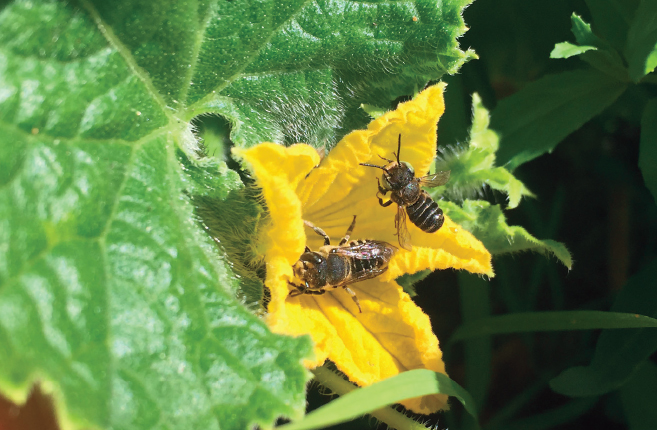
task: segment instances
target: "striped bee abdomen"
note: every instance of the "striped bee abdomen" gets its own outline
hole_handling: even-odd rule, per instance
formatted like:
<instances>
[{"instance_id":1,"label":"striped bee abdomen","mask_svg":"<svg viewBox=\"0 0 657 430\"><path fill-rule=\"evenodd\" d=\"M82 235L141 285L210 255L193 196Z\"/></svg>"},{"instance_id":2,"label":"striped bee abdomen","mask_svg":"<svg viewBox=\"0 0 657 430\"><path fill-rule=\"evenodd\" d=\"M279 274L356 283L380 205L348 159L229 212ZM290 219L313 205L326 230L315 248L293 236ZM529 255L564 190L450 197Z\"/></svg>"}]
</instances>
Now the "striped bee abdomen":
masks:
<instances>
[{"instance_id":1,"label":"striped bee abdomen","mask_svg":"<svg viewBox=\"0 0 657 430\"><path fill-rule=\"evenodd\" d=\"M351 266L351 276L357 276L360 274L370 272L375 269L378 269L382 267L387 264L387 261L382 254L377 255L377 252L373 252L366 257L368 258L352 258L350 262ZM364 245L368 242L364 240L360 240L356 241L351 241L350 246Z\"/></svg>"},{"instance_id":2,"label":"striped bee abdomen","mask_svg":"<svg viewBox=\"0 0 657 430\"><path fill-rule=\"evenodd\" d=\"M439 207L437 203L429 196L427 192L423 190L418 198L413 204L406 207L406 210L410 221L415 225L425 232L432 233L438 230L443 225L444 219L443 211Z\"/></svg>"}]
</instances>

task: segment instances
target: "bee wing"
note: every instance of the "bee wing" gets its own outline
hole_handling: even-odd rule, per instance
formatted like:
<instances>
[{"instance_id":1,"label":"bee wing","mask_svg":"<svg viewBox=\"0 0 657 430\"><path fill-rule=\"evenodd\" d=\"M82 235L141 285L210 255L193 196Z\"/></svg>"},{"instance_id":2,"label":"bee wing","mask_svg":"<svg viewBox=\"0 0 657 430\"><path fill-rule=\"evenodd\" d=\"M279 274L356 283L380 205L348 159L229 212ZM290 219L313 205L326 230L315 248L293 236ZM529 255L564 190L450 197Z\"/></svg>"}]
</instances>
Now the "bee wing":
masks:
<instances>
[{"instance_id":1,"label":"bee wing","mask_svg":"<svg viewBox=\"0 0 657 430\"><path fill-rule=\"evenodd\" d=\"M389 253L391 255L398 248L386 242L375 240L368 240L363 243L339 247L334 250L338 254L347 256L351 258L367 260Z\"/></svg>"},{"instance_id":2,"label":"bee wing","mask_svg":"<svg viewBox=\"0 0 657 430\"><path fill-rule=\"evenodd\" d=\"M352 275L351 279L344 285L351 284L365 280L374 278L388 270L388 266L384 266L386 267L372 269L366 272L361 272L357 274Z\"/></svg>"},{"instance_id":3,"label":"bee wing","mask_svg":"<svg viewBox=\"0 0 657 430\"><path fill-rule=\"evenodd\" d=\"M404 206L398 205L398 210L397 214L395 218L395 225L397 229L397 233L399 245L403 248L409 251L412 251L411 239L410 234L407 227L406 218L406 210Z\"/></svg>"},{"instance_id":4,"label":"bee wing","mask_svg":"<svg viewBox=\"0 0 657 430\"><path fill-rule=\"evenodd\" d=\"M364 260L370 260L382 256L388 260L398 248L384 241L369 240L364 243L341 247L335 249L335 253L355 259ZM383 273L387 270L387 266L380 268L373 268L369 270L352 274L352 277L344 285L352 284L364 280L373 278Z\"/></svg>"},{"instance_id":5,"label":"bee wing","mask_svg":"<svg viewBox=\"0 0 657 430\"><path fill-rule=\"evenodd\" d=\"M449 181L450 177L451 171L442 171L432 175L428 175L423 177L418 178L421 185L430 188L440 186L445 184Z\"/></svg>"}]
</instances>

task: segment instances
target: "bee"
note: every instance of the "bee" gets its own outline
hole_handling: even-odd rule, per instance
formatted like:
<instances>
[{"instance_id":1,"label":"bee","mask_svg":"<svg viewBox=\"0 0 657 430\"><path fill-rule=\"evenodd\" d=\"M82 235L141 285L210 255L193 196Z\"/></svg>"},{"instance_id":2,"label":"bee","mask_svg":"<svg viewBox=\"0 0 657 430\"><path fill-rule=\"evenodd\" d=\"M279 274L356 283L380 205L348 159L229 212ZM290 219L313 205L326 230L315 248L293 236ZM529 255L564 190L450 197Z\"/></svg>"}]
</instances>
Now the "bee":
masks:
<instances>
[{"instance_id":1,"label":"bee","mask_svg":"<svg viewBox=\"0 0 657 430\"><path fill-rule=\"evenodd\" d=\"M450 171L442 171L435 174L416 178L414 169L408 162L400 161L401 133L398 142L398 151L394 153L396 161L381 157L389 164L382 166L366 163L360 163L364 166L383 169L382 182L377 178L379 192L377 194L380 206L386 207L394 203L398 204L398 209L395 219L395 225L400 246L405 249L411 250L410 236L406 224L407 213L411 222L425 232L432 233L440 229L444 222L444 213L426 191L422 190L420 186L434 187L443 185L449 181ZM379 193L384 196L390 191L390 200L384 202Z\"/></svg>"},{"instance_id":2,"label":"bee","mask_svg":"<svg viewBox=\"0 0 657 430\"><path fill-rule=\"evenodd\" d=\"M324 238L324 246L320 247L318 251L313 251L307 246L297 262L292 266L295 277L301 280L302 284L287 283L296 289L290 291L289 296L293 297L303 294L321 295L327 292L327 290L342 287L349 293L358 307L360 314L362 310L358 299L354 291L350 289L348 285L378 276L388 270L388 264L397 248L392 245L382 241L372 240L359 240L348 242L355 226L356 215L346 233L337 246L331 245L329 236L321 229L308 221L304 221L305 225L313 229L316 233Z\"/></svg>"}]
</instances>

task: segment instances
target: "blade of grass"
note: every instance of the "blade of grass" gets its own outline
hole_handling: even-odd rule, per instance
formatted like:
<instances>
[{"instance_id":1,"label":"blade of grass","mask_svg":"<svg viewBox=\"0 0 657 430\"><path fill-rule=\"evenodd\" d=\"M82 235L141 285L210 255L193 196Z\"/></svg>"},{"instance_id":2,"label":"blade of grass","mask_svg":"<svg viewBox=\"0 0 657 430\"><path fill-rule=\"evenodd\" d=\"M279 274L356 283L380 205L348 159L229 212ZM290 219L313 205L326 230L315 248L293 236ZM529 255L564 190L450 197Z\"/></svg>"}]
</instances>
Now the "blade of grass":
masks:
<instances>
[{"instance_id":1,"label":"blade of grass","mask_svg":"<svg viewBox=\"0 0 657 430\"><path fill-rule=\"evenodd\" d=\"M554 331L577 330L634 328L652 327L657 328L657 320L643 315L628 313L597 311L555 311L553 312L541 312L519 313L497 316L467 323L461 326L453 335L450 342L486 335L542 331Z\"/></svg>"},{"instance_id":2,"label":"blade of grass","mask_svg":"<svg viewBox=\"0 0 657 430\"><path fill-rule=\"evenodd\" d=\"M487 396L491 378L492 342L490 337L481 337L474 339L470 339L465 342L465 364L466 368L465 385L475 400L478 407L484 406ZM490 283L477 276L466 272L460 272L458 276L462 313L464 322L476 321L490 316L491 310L489 291Z\"/></svg>"},{"instance_id":3,"label":"blade of grass","mask_svg":"<svg viewBox=\"0 0 657 430\"><path fill-rule=\"evenodd\" d=\"M357 389L332 371L324 367L319 367L313 371L318 381L338 394L345 395L310 413L302 420L279 427L282 430L300 430L321 428L347 421L360 416L366 413L370 413L377 418L398 429L416 429L425 427L420 424L391 409L383 411L377 411L383 407L400 401L409 398L433 394L446 394L457 398L472 416L477 416L474 403L469 393L445 375L424 369L411 370L366 387ZM397 421L392 422L387 419L392 418ZM386 412L384 417L379 412Z\"/></svg>"}]
</instances>

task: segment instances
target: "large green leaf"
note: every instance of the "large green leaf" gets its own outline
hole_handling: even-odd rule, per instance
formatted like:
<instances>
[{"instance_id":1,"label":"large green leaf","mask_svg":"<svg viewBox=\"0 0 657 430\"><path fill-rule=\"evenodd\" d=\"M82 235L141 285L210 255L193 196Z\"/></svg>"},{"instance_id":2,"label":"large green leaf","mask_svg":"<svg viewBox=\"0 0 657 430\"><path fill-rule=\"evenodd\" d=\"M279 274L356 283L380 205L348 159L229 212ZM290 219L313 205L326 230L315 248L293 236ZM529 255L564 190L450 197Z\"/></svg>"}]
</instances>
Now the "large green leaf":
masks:
<instances>
[{"instance_id":1,"label":"large green leaf","mask_svg":"<svg viewBox=\"0 0 657 430\"><path fill-rule=\"evenodd\" d=\"M562 394L572 396L598 396L619 388L629 379L638 366L657 350L657 331L654 327L642 326L646 328L622 330L604 330L599 337L595 352L590 365L574 367L567 369L549 383L552 389ZM635 314L637 323L640 319L638 315L657 317L657 291L654 280L657 275L657 258L647 264L624 285L611 310L615 312L623 312L629 315ZM619 320L617 327L627 327Z\"/></svg>"},{"instance_id":2,"label":"large green leaf","mask_svg":"<svg viewBox=\"0 0 657 430\"><path fill-rule=\"evenodd\" d=\"M184 183L173 149L175 145L163 133L135 142L119 141L102 143L84 138L54 139L44 134L31 137L4 124L0 127L5 135L14 132L14 145L23 149L21 159L0 193L3 242L10 246L3 250L0 296L0 388L16 400L23 400L35 378L51 383L75 423L122 428L160 428L166 425L189 428L244 427L252 423L268 423L279 414L299 416L304 408L303 390L307 377L299 362L309 351L308 339L292 339L270 334L264 325L236 302L232 291L235 280L223 259L219 259L194 223L190 204L180 198ZM226 174L224 181L227 190L235 179Z\"/></svg>"},{"instance_id":3,"label":"large green leaf","mask_svg":"<svg viewBox=\"0 0 657 430\"><path fill-rule=\"evenodd\" d=\"M651 72L657 67L657 3L653 0L642 0L637 10L629 30L625 51L625 55L629 65L629 73L631 78L635 81L639 81L642 77Z\"/></svg>"},{"instance_id":4,"label":"large green leaf","mask_svg":"<svg viewBox=\"0 0 657 430\"><path fill-rule=\"evenodd\" d=\"M256 424L270 425L277 416L301 417L305 408L305 385L309 377L300 360L312 353L309 339L274 335L234 297L239 283L228 262L201 228L187 195L196 195L203 175L212 177L213 196L220 201L243 188L237 174L220 164L206 165L198 172L189 169L195 139L164 102L174 92L177 60L146 70L156 51L119 43L115 29L90 3L83 8L61 2L14 2L0 11L0 301L0 390L15 401L23 401L36 381L55 396L59 418L75 427L142 429L161 428L245 428ZM122 25L134 25L132 41L185 42L169 25L188 26L183 16L175 17L190 5L161 13L162 3L142 10L138 7L120 20ZM148 34L148 28L156 21L171 33Z\"/></svg>"},{"instance_id":5,"label":"large green leaf","mask_svg":"<svg viewBox=\"0 0 657 430\"><path fill-rule=\"evenodd\" d=\"M427 0L357 3L343 0L310 2L306 0L278 1L211 1L199 4L195 1L155 2L122 0L113 2L97 1L85 4L101 28L109 28L104 33L117 49L130 52L131 64L138 73L146 74L152 83L151 89L174 111L186 120L200 113L213 112L228 118L233 125L232 139L240 145L249 146L266 140L289 143L302 141L318 146L330 146L343 134L355 126L363 126L369 120L359 108L361 103L388 106L393 98L407 94L446 73L454 73L473 53L459 51L455 38L466 31L460 12L472 0L454 0L437 3Z\"/></svg>"},{"instance_id":6,"label":"large green leaf","mask_svg":"<svg viewBox=\"0 0 657 430\"><path fill-rule=\"evenodd\" d=\"M657 113L657 99L652 99L646 104L641 121L641 132L639 156L639 166L641 170L646 187L649 189L657 203Z\"/></svg>"},{"instance_id":7,"label":"large green leaf","mask_svg":"<svg viewBox=\"0 0 657 430\"><path fill-rule=\"evenodd\" d=\"M503 213L499 205L492 205L488 202L476 200L465 200L461 206L447 201L442 201L441 206L447 215L454 221L477 237L493 255L524 251L534 251L546 254L552 254L570 269L572 265L572 259L567 249L563 244L550 240L540 240L535 238L520 226L508 226Z\"/></svg>"},{"instance_id":8,"label":"large green leaf","mask_svg":"<svg viewBox=\"0 0 657 430\"><path fill-rule=\"evenodd\" d=\"M502 139L497 161L511 171L521 164L552 150L561 140L598 114L618 98L624 91L627 84L597 70L589 69L561 73L544 77L528 85L517 93L501 101L492 113L491 128L497 131Z\"/></svg>"},{"instance_id":9,"label":"large green leaf","mask_svg":"<svg viewBox=\"0 0 657 430\"><path fill-rule=\"evenodd\" d=\"M251 241L261 213L239 178L223 164L206 160L188 122L197 115L212 113L225 117L232 125L232 140L245 147L267 139L282 143L301 141L329 147L340 135L368 120L357 108L362 103L384 106L445 73L452 73L473 54L459 50L455 39L466 30L460 13L470 0L375 3L288 1L96 1L5 1L0 12L0 347L0 392L22 402L36 380L56 396L58 416L75 427L149 428L244 428L255 425L270 426L278 415L298 418L305 410L304 391L309 375L300 362L311 353L310 339L275 336L243 304L260 307L262 285L249 266Z\"/></svg>"}]
</instances>

